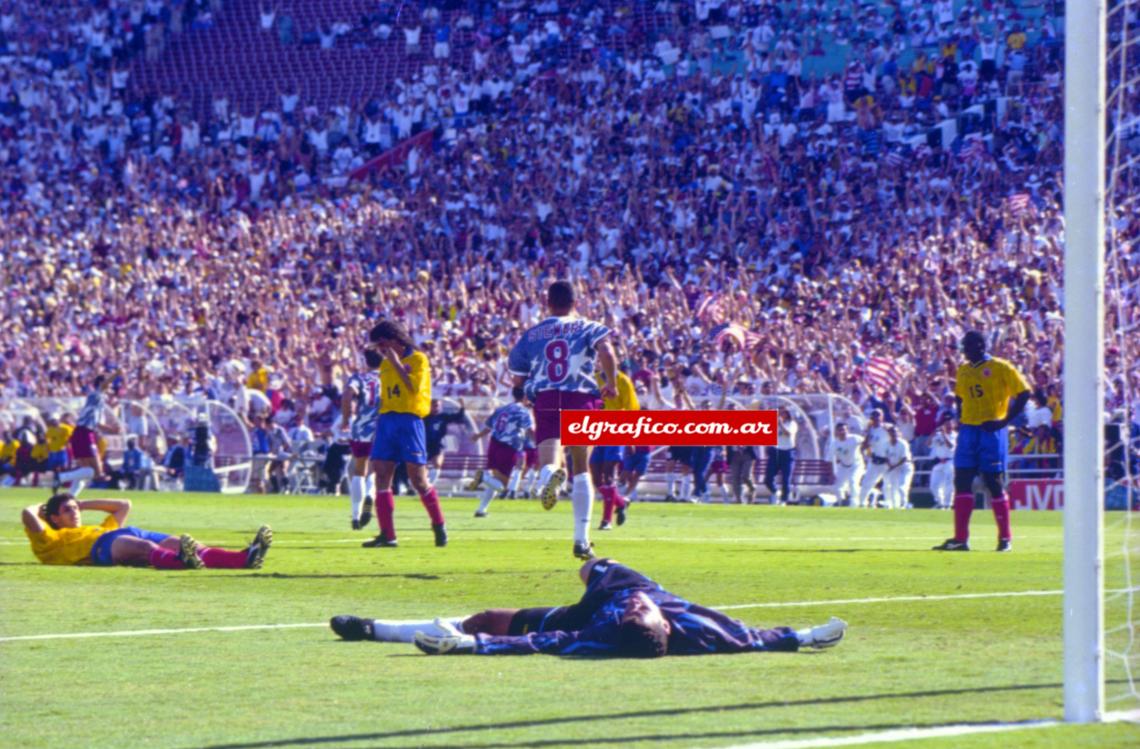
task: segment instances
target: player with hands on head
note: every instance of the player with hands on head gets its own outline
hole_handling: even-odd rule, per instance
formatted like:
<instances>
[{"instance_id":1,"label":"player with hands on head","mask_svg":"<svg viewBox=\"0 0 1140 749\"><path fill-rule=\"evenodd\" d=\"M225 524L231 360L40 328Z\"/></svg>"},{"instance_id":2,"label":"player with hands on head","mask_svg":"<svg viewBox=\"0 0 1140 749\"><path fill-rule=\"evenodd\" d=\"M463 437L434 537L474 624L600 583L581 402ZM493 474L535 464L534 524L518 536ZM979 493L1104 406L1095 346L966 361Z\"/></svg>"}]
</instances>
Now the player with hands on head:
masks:
<instances>
[{"instance_id":1,"label":"player with hands on head","mask_svg":"<svg viewBox=\"0 0 1140 749\"><path fill-rule=\"evenodd\" d=\"M260 569L273 539L272 530L266 525L262 525L247 549L234 551L204 546L188 535L175 536L124 525L132 506L128 499L96 499L79 501L68 492L55 495L42 505L32 505L22 510L22 521L34 554L42 563L51 565L148 566L158 569ZM82 525L83 511L101 511L108 514L99 525Z\"/></svg>"},{"instance_id":2,"label":"player with hands on head","mask_svg":"<svg viewBox=\"0 0 1140 749\"><path fill-rule=\"evenodd\" d=\"M431 521L436 547L445 547L449 541L436 489L428 482L426 465L428 460L424 421L431 408L431 371L427 356L417 349L407 330L397 322L386 320L374 326L370 332L370 340L382 359L379 369L381 387L379 415L370 455L372 471L376 474L376 490L375 507L380 533L373 539L361 545L368 547L394 547L398 545L394 525L394 499L392 485L397 463L404 463L411 484L418 493Z\"/></svg>"}]
</instances>

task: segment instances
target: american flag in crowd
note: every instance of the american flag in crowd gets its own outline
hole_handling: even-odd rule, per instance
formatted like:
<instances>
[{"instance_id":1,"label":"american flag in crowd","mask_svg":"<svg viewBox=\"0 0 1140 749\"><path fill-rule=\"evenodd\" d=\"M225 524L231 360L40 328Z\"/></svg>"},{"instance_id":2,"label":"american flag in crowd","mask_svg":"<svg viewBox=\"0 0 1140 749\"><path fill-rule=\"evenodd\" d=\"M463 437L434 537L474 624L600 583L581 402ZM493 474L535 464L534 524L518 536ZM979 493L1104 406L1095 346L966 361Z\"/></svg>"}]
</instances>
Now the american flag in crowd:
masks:
<instances>
[{"instance_id":1,"label":"american flag in crowd","mask_svg":"<svg viewBox=\"0 0 1140 749\"><path fill-rule=\"evenodd\" d=\"M698 320L710 319L714 323L719 322L724 315L724 300L723 295L718 292L706 294L698 303L694 313Z\"/></svg>"},{"instance_id":2,"label":"american flag in crowd","mask_svg":"<svg viewBox=\"0 0 1140 749\"><path fill-rule=\"evenodd\" d=\"M989 154L982 139L980 138L969 138L959 152L959 159L963 161L981 161L988 157Z\"/></svg>"},{"instance_id":3,"label":"american flag in crowd","mask_svg":"<svg viewBox=\"0 0 1140 749\"><path fill-rule=\"evenodd\" d=\"M890 151L884 158L885 162L890 166L895 167L902 167L907 163L907 159L902 153L895 151Z\"/></svg>"},{"instance_id":4,"label":"american flag in crowd","mask_svg":"<svg viewBox=\"0 0 1140 749\"><path fill-rule=\"evenodd\" d=\"M1029 193L1018 193L1011 196L1007 199L1007 206L1011 214L1015 216L1020 216L1029 214L1033 212L1033 207Z\"/></svg>"},{"instance_id":5,"label":"american flag in crowd","mask_svg":"<svg viewBox=\"0 0 1140 749\"><path fill-rule=\"evenodd\" d=\"M892 392L902 380L912 369L910 365L906 360L901 358L895 359L887 357L870 357L863 366L863 379L877 392Z\"/></svg>"},{"instance_id":6,"label":"american flag in crowd","mask_svg":"<svg viewBox=\"0 0 1140 749\"><path fill-rule=\"evenodd\" d=\"M749 349L761 341L762 337L759 333L755 333L736 323L723 323L710 330L709 337L719 349L725 338L734 340L741 349Z\"/></svg>"}]
</instances>

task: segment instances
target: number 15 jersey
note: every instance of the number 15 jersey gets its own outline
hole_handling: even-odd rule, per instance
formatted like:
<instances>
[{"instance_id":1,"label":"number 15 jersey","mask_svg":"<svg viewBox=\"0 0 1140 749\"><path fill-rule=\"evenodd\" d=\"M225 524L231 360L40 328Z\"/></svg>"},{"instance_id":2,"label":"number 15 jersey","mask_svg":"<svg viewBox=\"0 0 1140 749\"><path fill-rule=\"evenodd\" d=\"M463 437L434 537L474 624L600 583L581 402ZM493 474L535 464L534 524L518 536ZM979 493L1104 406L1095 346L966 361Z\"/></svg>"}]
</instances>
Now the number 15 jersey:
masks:
<instances>
[{"instance_id":1,"label":"number 15 jersey","mask_svg":"<svg viewBox=\"0 0 1140 749\"><path fill-rule=\"evenodd\" d=\"M976 426L988 421L1004 419L1007 413L1010 399L1030 388L1019 371L1007 360L996 357L989 357L977 365L966 363L958 367L955 394L962 400L960 423L964 425Z\"/></svg>"},{"instance_id":2,"label":"number 15 jersey","mask_svg":"<svg viewBox=\"0 0 1140 749\"><path fill-rule=\"evenodd\" d=\"M565 316L547 318L524 333L510 353L508 363L511 374L527 377L526 390L529 397L544 391L574 392L595 395L599 393L595 381L596 345L611 332L605 325L581 318Z\"/></svg>"}]
</instances>

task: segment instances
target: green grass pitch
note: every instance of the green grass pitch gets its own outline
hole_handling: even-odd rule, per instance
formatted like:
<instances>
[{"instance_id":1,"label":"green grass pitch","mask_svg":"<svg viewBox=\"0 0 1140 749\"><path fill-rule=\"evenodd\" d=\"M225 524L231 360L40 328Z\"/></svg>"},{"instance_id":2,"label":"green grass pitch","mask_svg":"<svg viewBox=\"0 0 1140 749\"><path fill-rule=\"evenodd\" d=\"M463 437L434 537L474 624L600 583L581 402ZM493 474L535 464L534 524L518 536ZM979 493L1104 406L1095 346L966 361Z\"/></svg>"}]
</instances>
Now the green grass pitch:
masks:
<instances>
[{"instance_id":1,"label":"green grass pitch","mask_svg":"<svg viewBox=\"0 0 1140 749\"><path fill-rule=\"evenodd\" d=\"M851 737L903 727L1055 719L1062 715L1062 519L1059 513L1014 513L1015 552L996 555L992 515L975 513L973 553L945 554L928 551L950 533L951 516L945 512L636 504L625 527L593 535L599 552L640 569L675 592L709 606L741 606L732 613L753 624L805 626L838 615L850 621L848 639L834 651L676 658L647 661L512 657L427 657L407 645L340 642L323 626L30 640L0 639L0 745L8 747L459 747L713 747ZM447 549L434 549L426 516L416 500L397 499L400 549L361 549L366 534L347 529L348 498L133 494L132 524L155 530L191 533L207 544L241 547L263 521L275 529L275 543L262 571L157 572L149 569L44 567L35 562L19 524L19 510L46 493L11 489L0 493L0 637L248 625L322 623L338 612L402 619L465 614L485 608L572 603L582 592L571 552L569 502L544 513L537 502L498 501L483 521L472 518L472 500L444 500L452 541ZM1137 747L1140 731L1134 724L1049 727L918 741L928 747ZM1128 694L1124 669L1110 664L1108 695ZM1108 560L1108 588L1125 584L1120 556ZM1124 539L1118 524L1110 524L1106 546L1119 550ZM1136 699L1124 699L1109 708L1136 709ZM1109 621L1125 621L1123 611L1109 609Z\"/></svg>"}]
</instances>

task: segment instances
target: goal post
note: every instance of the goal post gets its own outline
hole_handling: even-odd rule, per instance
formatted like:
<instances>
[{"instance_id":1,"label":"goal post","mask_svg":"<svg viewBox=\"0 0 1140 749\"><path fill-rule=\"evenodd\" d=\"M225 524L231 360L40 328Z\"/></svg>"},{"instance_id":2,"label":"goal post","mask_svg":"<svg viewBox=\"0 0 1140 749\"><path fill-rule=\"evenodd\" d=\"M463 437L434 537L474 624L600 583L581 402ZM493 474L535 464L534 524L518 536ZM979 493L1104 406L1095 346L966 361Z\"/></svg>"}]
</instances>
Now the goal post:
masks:
<instances>
[{"instance_id":1,"label":"goal post","mask_svg":"<svg viewBox=\"0 0 1140 749\"><path fill-rule=\"evenodd\" d=\"M1065 240L1063 285L1065 330L1064 343L1064 595L1063 618L1064 671L1064 718L1072 723L1102 720L1105 708L1104 574L1103 565L1104 462L1104 386L1105 172L1106 0L1066 0L1065 32L1064 145L1064 202Z\"/></svg>"}]
</instances>

